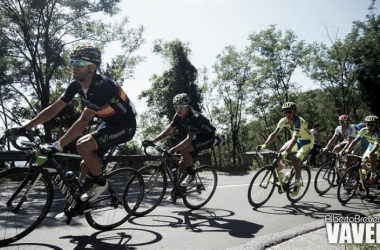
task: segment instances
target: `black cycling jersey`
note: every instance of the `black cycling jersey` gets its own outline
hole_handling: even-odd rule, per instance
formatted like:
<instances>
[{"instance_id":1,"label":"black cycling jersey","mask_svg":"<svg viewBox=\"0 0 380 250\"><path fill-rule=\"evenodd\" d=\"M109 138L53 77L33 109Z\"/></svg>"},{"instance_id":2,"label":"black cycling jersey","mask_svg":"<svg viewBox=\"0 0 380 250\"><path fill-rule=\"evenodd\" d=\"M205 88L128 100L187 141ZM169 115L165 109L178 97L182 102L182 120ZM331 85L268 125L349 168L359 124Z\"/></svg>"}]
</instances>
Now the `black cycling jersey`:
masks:
<instances>
[{"instance_id":1,"label":"black cycling jersey","mask_svg":"<svg viewBox=\"0 0 380 250\"><path fill-rule=\"evenodd\" d=\"M60 98L63 102L67 103L71 101L76 94L80 94L87 102L87 108L93 110L99 118L106 122L115 123L128 120L135 119L135 108L122 88L107 77L102 75L96 74L86 94L77 80L72 82L71 82L65 92Z\"/></svg>"},{"instance_id":2,"label":"black cycling jersey","mask_svg":"<svg viewBox=\"0 0 380 250\"><path fill-rule=\"evenodd\" d=\"M175 114L171 123L171 127L176 127L181 124L183 125L188 132L191 132L197 135L197 136L204 137L214 136L216 128L212 125L210 121L200 113L197 111L190 109L186 117L182 118Z\"/></svg>"}]
</instances>

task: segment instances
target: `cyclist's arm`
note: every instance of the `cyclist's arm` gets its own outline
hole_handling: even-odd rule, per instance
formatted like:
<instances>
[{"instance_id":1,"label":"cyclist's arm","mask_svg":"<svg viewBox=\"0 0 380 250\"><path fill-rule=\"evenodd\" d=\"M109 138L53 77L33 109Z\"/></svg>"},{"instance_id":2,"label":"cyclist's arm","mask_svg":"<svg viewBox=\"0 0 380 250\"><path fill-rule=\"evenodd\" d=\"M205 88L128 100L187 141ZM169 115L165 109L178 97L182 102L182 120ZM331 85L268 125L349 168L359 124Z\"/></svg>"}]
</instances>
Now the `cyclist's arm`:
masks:
<instances>
[{"instance_id":1,"label":"cyclist's arm","mask_svg":"<svg viewBox=\"0 0 380 250\"><path fill-rule=\"evenodd\" d=\"M328 147L328 150L331 146L336 140L338 136L339 135L335 134L333 136L329 141L326 146L327 149Z\"/></svg>"},{"instance_id":2,"label":"cyclist's arm","mask_svg":"<svg viewBox=\"0 0 380 250\"><path fill-rule=\"evenodd\" d=\"M85 108L80 117L69 129L58 141L60 142L62 148L68 144L80 135L84 130L96 114L97 113L93 110L86 108Z\"/></svg>"},{"instance_id":3,"label":"cyclist's arm","mask_svg":"<svg viewBox=\"0 0 380 250\"><path fill-rule=\"evenodd\" d=\"M344 152L346 151L343 151L344 149L350 151L354 148L355 145L359 142L361 138L359 136L355 138L351 143L347 143L343 150L341 151Z\"/></svg>"},{"instance_id":4,"label":"cyclist's arm","mask_svg":"<svg viewBox=\"0 0 380 250\"><path fill-rule=\"evenodd\" d=\"M171 152L176 152L181 150L189 146L191 143L195 134L191 132L188 132L186 139L185 139L177 145L171 149L173 151Z\"/></svg>"},{"instance_id":5,"label":"cyclist's arm","mask_svg":"<svg viewBox=\"0 0 380 250\"><path fill-rule=\"evenodd\" d=\"M50 120L58 114L67 104L60 99L54 103L49 106L43 110L33 119L27 124L25 125L25 129L28 130L29 130L34 127L35 127L40 124L44 123Z\"/></svg>"},{"instance_id":6,"label":"cyclist's arm","mask_svg":"<svg viewBox=\"0 0 380 250\"><path fill-rule=\"evenodd\" d=\"M266 146L269 146L275 139L276 138L279 131L277 128L276 130L269 135L265 143Z\"/></svg>"},{"instance_id":7,"label":"cyclist's arm","mask_svg":"<svg viewBox=\"0 0 380 250\"><path fill-rule=\"evenodd\" d=\"M378 150L379 144L376 142L375 141L374 146L370 152L370 154L371 156L377 153L377 148Z\"/></svg>"},{"instance_id":8,"label":"cyclist's arm","mask_svg":"<svg viewBox=\"0 0 380 250\"><path fill-rule=\"evenodd\" d=\"M168 127L152 140L155 143L163 139L164 139L170 135L171 133L171 132L176 128L170 125L168 125Z\"/></svg>"},{"instance_id":9,"label":"cyclist's arm","mask_svg":"<svg viewBox=\"0 0 380 250\"><path fill-rule=\"evenodd\" d=\"M342 152L346 152L344 151L349 148L350 144L354 141L354 138L352 137L348 137L347 139L347 143L345 145L342 150ZM351 147L353 148L356 144L357 142Z\"/></svg>"}]
</instances>

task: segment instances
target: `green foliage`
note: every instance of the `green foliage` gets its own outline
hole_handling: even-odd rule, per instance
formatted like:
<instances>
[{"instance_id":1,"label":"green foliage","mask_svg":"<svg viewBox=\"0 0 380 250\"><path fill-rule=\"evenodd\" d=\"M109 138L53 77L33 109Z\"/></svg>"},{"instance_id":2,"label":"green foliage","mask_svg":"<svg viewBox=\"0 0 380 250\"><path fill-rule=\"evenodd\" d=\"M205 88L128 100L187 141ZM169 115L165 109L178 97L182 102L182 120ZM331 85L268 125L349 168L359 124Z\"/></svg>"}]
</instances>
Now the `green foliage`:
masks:
<instances>
[{"instance_id":1,"label":"green foliage","mask_svg":"<svg viewBox=\"0 0 380 250\"><path fill-rule=\"evenodd\" d=\"M102 0L88 1L46 0L42 1L36 0L23 1L19 0L0 1L0 21L2 28L0 35L0 49L4 58L0 64L0 81L2 86L7 85L1 91L1 103L3 103L0 115L6 126L20 125L23 121L31 119L40 111L54 102L61 92L54 93L54 86L61 87L70 81L71 69L67 62L70 51L78 43L91 43L101 50L110 43L119 43L121 50L112 63L117 66L117 70L105 72L121 81L132 76L135 65L144 59L133 54L145 40L142 39L143 27L127 30L128 19L124 18L120 24L105 23L103 15L112 16L120 10L118 6L121 0ZM82 111L68 106L68 110L61 112L61 116L54 121L45 123L43 130L46 142L59 135L59 131L65 131L72 123L63 123L69 113L74 111L74 119Z\"/></svg>"},{"instance_id":2,"label":"green foliage","mask_svg":"<svg viewBox=\"0 0 380 250\"><path fill-rule=\"evenodd\" d=\"M154 52L159 55L169 63L169 68L163 72L161 76L155 75L151 78L152 86L149 90L143 91L139 98L147 98L147 101L149 108L157 110L158 117L165 118L167 123L171 120L175 113L172 101L174 96L180 93L186 93L190 96L191 102L191 106L196 110L201 111L200 104L202 102L201 89L196 85L197 75L197 70L191 63L189 60L190 52L188 45L178 40L176 40L169 42L164 42L160 40L156 40L154 46ZM186 131L181 127L172 132L172 136L167 141L168 148L169 147L177 144L186 137ZM150 135L152 138L154 135Z\"/></svg>"}]
</instances>

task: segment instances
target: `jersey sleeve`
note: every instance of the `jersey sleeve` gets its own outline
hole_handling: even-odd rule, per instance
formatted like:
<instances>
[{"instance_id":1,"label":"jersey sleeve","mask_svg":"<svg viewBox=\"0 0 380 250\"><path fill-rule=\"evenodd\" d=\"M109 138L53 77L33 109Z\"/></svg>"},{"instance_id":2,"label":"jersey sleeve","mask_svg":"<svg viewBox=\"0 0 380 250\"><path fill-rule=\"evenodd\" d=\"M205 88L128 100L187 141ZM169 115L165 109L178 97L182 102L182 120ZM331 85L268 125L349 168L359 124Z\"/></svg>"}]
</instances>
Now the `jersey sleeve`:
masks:
<instances>
[{"instance_id":1,"label":"jersey sleeve","mask_svg":"<svg viewBox=\"0 0 380 250\"><path fill-rule=\"evenodd\" d=\"M66 103L69 103L80 90L80 87L79 87L77 82L75 81L74 81L70 83L65 92L61 95L60 100L61 100Z\"/></svg>"},{"instance_id":2,"label":"jersey sleeve","mask_svg":"<svg viewBox=\"0 0 380 250\"><path fill-rule=\"evenodd\" d=\"M175 114L170 124L170 126L175 127L177 127L181 122L181 118L176 114Z\"/></svg>"},{"instance_id":3,"label":"jersey sleeve","mask_svg":"<svg viewBox=\"0 0 380 250\"><path fill-rule=\"evenodd\" d=\"M356 136L356 130L354 126L353 125L349 125L347 135L347 137L351 138L355 138Z\"/></svg>"},{"instance_id":4,"label":"jersey sleeve","mask_svg":"<svg viewBox=\"0 0 380 250\"><path fill-rule=\"evenodd\" d=\"M282 118L278 123L276 129L275 127L275 132L280 132L285 125L286 119L287 118Z\"/></svg>"}]
</instances>

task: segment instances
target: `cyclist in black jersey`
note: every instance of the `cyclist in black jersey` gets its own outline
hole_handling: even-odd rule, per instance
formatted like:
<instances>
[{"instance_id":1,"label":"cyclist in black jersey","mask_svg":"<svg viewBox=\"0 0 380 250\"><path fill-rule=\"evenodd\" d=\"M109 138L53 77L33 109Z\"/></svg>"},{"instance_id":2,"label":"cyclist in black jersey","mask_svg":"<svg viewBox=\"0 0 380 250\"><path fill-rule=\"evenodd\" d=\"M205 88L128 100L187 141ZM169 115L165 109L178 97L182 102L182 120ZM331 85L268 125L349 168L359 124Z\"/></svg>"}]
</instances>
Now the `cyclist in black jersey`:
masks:
<instances>
[{"instance_id":1,"label":"cyclist in black jersey","mask_svg":"<svg viewBox=\"0 0 380 250\"><path fill-rule=\"evenodd\" d=\"M194 177L192 169L193 163L193 159L191 154L210 148L213 146L215 139L215 131L216 129L207 118L197 111L196 111L189 105L190 99L186 93L182 93L174 96L173 102L176 113L167 128L151 141L144 141L143 144L148 144L151 142L155 143L169 136L175 128L181 125L185 127L188 132L186 139L170 149L168 149L166 153L170 156L174 152L180 151L183 160L179 162L178 171L180 175L185 168L188 176L181 182L180 186L186 186L193 181Z\"/></svg>"},{"instance_id":2,"label":"cyclist in black jersey","mask_svg":"<svg viewBox=\"0 0 380 250\"><path fill-rule=\"evenodd\" d=\"M120 86L115 83L108 77L97 74L96 72L101 62L101 54L98 49L90 45L83 45L75 48L73 52L70 56L70 63L72 67L74 81L71 82L62 96L54 103L40 112L36 117L23 127L13 128L9 130L8 135L21 135L31 128L48 121L57 115L73 98L77 94L83 97L86 102L86 106L83 111L80 117L59 140L53 143L49 148L54 151L59 151L80 135L95 116L100 118L103 121L97 130L89 134L82 136L77 142L77 149L82 158L81 166L81 172L79 177L80 189L78 192L82 201L93 201L108 188L108 183L103 175L99 158L103 156L111 147L131 140L135 134L136 126L135 110L133 105L126 94ZM55 217L61 221L66 221L67 217L63 212Z\"/></svg>"}]
</instances>

